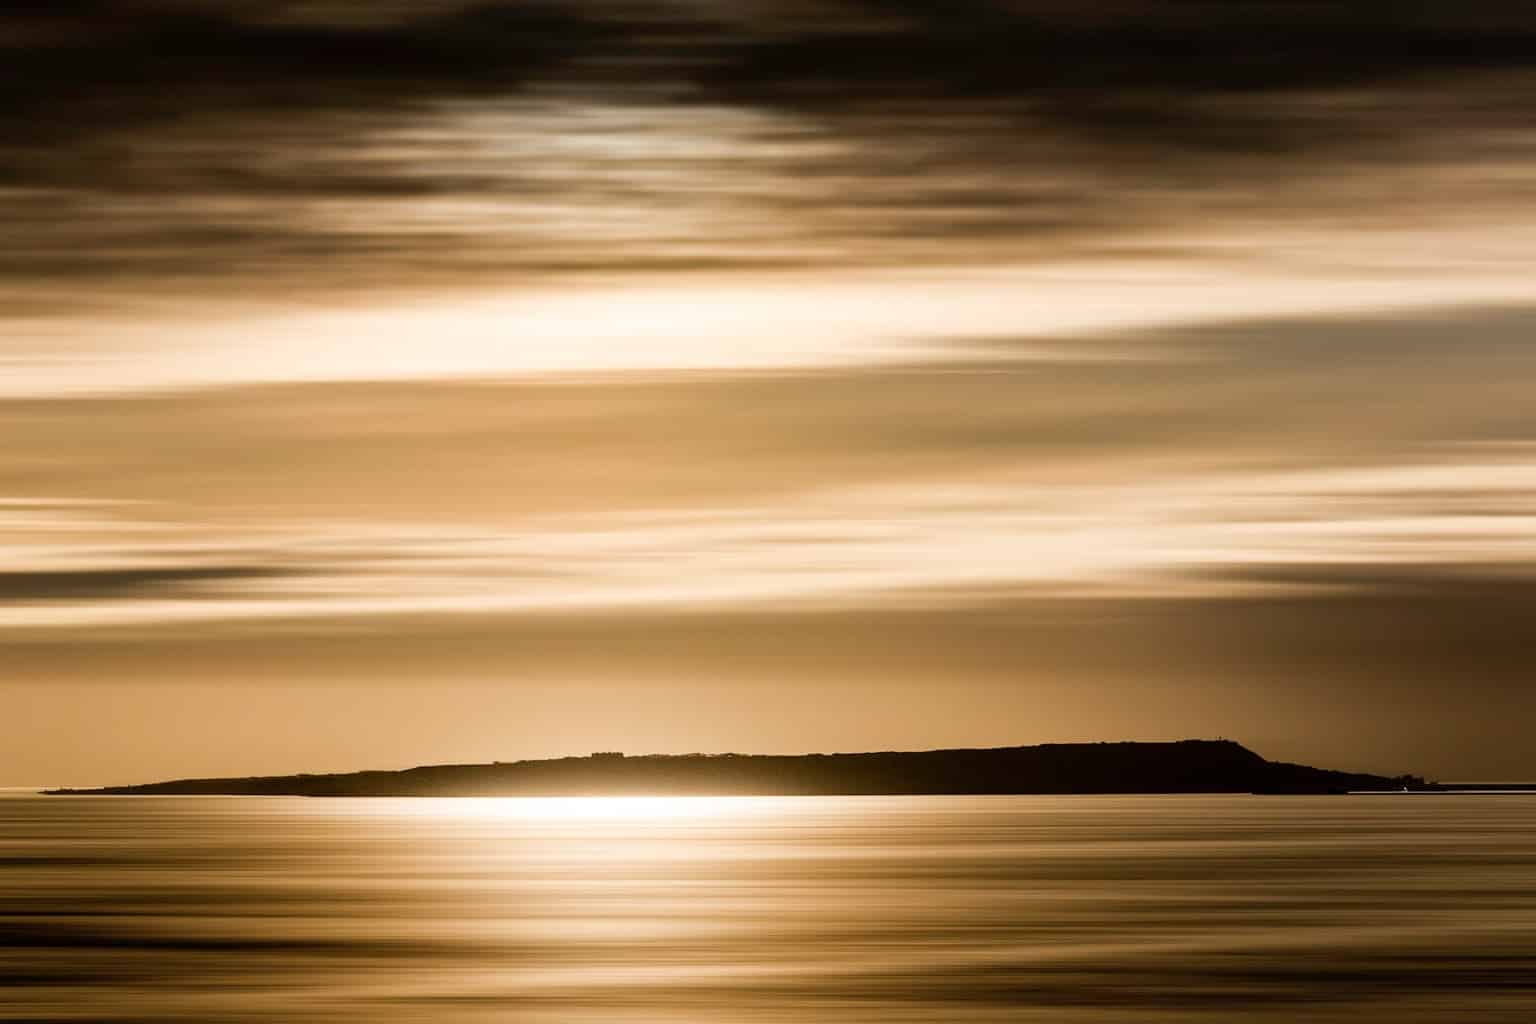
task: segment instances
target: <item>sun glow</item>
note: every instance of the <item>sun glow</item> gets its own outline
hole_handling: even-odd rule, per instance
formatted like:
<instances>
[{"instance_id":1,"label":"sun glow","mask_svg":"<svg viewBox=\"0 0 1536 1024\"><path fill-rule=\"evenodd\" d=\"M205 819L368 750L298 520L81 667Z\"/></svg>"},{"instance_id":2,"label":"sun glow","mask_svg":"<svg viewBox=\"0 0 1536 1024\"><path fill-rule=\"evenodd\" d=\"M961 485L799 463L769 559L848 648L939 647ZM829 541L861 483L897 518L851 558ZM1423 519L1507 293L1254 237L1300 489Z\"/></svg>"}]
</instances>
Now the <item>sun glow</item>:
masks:
<instances>
[{"instance_id":1,"label":"sun glow","mask_svg":"<svg viewBox=\"0 0 1536 1024\"><path fill-rule=\"evenodd\" d=\"M665 822L747 817L768 813L781 798L765 797L636 795L630 796L483 797L402 801L410 813L424 817L502 821Z\"/></svg>"}]
</instances>

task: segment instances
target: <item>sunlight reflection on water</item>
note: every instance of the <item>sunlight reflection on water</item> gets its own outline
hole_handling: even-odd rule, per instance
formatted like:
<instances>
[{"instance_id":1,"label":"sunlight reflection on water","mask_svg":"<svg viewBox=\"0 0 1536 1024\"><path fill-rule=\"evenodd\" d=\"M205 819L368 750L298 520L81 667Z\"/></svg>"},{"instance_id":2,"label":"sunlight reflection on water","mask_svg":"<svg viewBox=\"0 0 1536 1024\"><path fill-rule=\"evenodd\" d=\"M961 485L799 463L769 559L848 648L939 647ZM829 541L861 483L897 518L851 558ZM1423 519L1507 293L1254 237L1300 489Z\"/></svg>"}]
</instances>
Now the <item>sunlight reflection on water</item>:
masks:
<instances>
[{"instance_id":1,"label":"sunlight reflection on water","mask_svg":"<svg viewBox=\"0 0 1536 1024\"><path fill-rule=\"evenodd\" d=\"M1518 798L987 797L362 800L0 797L0 1021L531 1021L535 1022L1090 1021L1259 1020L1530 1021L1536 1012L1536 802Z\"/></svg>"},{"instance_id":2,"label":"sunlight reflection on water","mask_svg":"<svg viewBox=\"0 0 1536 1024\"><path fill-rule=\"evenodd\" d=\"M499 797L388 801L360 801L359 816L376 817L381 802L390 804L385 813L461 821L508 820L534 821L565 820L599 823L618 821L662 821L705 818L740 820L784 811L793 806L793 798L760 797L756 798L695 796L592 796L588 797L539 797L533 798Z\"/></svg>"}]
</instances>

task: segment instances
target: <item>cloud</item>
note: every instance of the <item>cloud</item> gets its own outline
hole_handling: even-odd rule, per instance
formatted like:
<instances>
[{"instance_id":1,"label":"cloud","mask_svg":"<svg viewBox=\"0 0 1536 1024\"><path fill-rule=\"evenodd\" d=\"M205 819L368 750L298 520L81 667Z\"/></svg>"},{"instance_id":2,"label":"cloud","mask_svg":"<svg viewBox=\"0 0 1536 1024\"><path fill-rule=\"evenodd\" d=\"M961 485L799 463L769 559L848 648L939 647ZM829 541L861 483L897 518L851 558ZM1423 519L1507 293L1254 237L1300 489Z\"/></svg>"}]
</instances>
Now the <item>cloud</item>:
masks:
<instances>
[{"instance_id":1,"label":"cloud","mask_svg":"<svg viewBox=\"0 0 1536 1024\"><path fill-rule=\"evenodd\" d=\"M278 571L257 566L103 568L71 570L0 572L0 604L69 601L123 600L188 592L204 599L218 597L220 584L275 576Z\"/></svg>"},{"instance_id":2,"label":"cloud","mask_svg":"<svg viewBox=\"0 0 1536 1024\"><path fill-rule=\"evenodd\" d=\"M922 481L860 488L832 487L749 506L701 506L520 519L499 528L465 523L299 522L194 545L183 539L79 542L68 547L75 563L111 563L131 554L155 559L157 568L36 569L0 575L0 599L21 603L6 616L12 627L170 626L220 620L318 620L399 615L570 614L601 610L816 609L983 606L1008 595L1060 600L1209 598L1349 589L1391 596L1420 590L1458 600L1468 593L1503 594L1536 581L1535 461L1520 452L1468 461L1455 452L1425 453L1417 462L1262 472L1220 466L1173 475L1143 474L1129 482ZM18 546L17 561L41 560L49 549ZM265 552L262 567L231 564L250 552Z\"/></svg>"},{"instance_id":3,"label":"cloud","mask_svg":"<svg viewBox=\"0 0 1536 1024\"><path fill-rule=\"evenodd\" d=\"M1528 54L1536 23L1518 4L1119 3L1099 14L1048 3L758 4L732 13L678 3L488 3L306 4L123 0L34 7L7 15L4 54L12 73L0 93L0 213L13 228L0 270L11 281L91 280L137 292L152 283L181 293L210 274L239 276L270 290L461 280L493 274L930 260L1018 258L1150 232L1159 239L1192 223L1348 215L1388 223L1448 209L1493 210L1519 203L1518 182L1466 169L1530 163Z\"/></svg>"},{"instance_id":4,"label":"cloud","mask_svg":"<svg viewBox=\"0 0 1536 1024\"><path fill-rule=\"evenodd\" d=\"M400 740L443 715L438 754L461 757L463 729L483 728L498 757L512 729L536 752L567 753L549 724L611 708L612 746L761 749L1229 733L1282 757L1385 770L1527 772L1530 656L1523 629L1536 570L1529 308L1468 306L1528 298L1533 14L1517 3L915 2L541 3L65 0L9 6L0 36L0 206L6 385L1 430L0 496L0 512L0 611L8 677L31 698L111 679L87 700L59 697L51 731L25 725L39 765L72 742L207 743L204 729L175 727L181 695L139 705L163 679L276 692L253 731L323 729L315 748L335 751L337 706L371 737L358 758L433 758ZM685 270L672 290L563 289L545 305L476 306L465 294L578 270L623 273ZM850 284L817 271L733 291L703 310L701 268L884 263L903 272ZM424 683L370 721L316 684ZM296 300L355 286L376 288L363 315ZM1032 267L978 282L910 266ZM79 728L94 715L142 716L136 730Z\"/></svg>"},{"instance_id":5,"label":"cloud","mask_svg":"<svg viewBox=\"0 0 1536 1024\"><path fill-rule=\"evenodd\" d=\"M688 4L543 2L535 3L260 4L179 0L121 0L11 7L10 49L28 73L14 78L8 100L13 111L40 101L63 76L76 86L66 100L149 98L173 85L203 88L179 101L217 104L292 101L318 86L304 103L368 101L356 88L384 85L396 98L413 90L449 96L480 88L515 89L533 75L573 61L622 61L615 73L663 82L676 78L769 102L855 102L863 96L919 99L1025 97L1076 108L1076 118L1120 96L1155 98L1308 89L1436 72L1527 68L1536 25L1525 5L1504 2L1401 4L1364 0L1338 4L1178 2L1142 0L1093 9L1011 0L911 0L871 3L825 2L706 13ZM1135 130L1134 108L1118 117L1121 130Z\"/></svg>"},{"instance_id":6,"label":"cloud","mask_svg":"<svg viewBox=\"0 0 1536 1024\"><path fill-rule=\"evenodd\" d=\"M902 364L392 383L322 382L0 401L0 435L29 439L0 458L0 535L9 574L1 615L10 677L39 688L104 679L131 689L139 679L257 689L412 684L417 704L456 686L485 686L540 751L563 752L533 712L566 701L606 707L657 749L868 744L886 746L1187 734L1235 734L1279 757L1396 770L1514 773L1527 746L1508 723L1528 721L1529 651L1521 627L1536 580L1536 438L1529 425L1529 310L1477 308L1236 321L1095 334L959 340ZM467 696L440 713L459 722L483 718ZM419 759L461 756L452 735ZM815 701L782 697L802 685Z\"/></svg>"}]
</instances>

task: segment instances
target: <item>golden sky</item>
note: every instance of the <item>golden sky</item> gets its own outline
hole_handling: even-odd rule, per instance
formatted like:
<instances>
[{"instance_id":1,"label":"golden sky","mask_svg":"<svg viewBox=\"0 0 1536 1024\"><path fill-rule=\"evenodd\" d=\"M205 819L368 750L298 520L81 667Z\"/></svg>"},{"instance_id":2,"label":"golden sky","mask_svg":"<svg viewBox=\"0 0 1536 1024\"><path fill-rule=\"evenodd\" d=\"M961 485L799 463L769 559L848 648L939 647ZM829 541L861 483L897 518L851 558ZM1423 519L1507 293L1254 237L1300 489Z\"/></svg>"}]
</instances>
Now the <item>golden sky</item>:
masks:
<instances>
[{"instance_id":1,"label":"golden sky","mask_svg":"<svg viewBox=\"0 0 1536 1024\"><path fill-rule=\"evenodd\" d=\"M15 53L100 70L41 126L28 93L8 97L0 207L17 227L0 264L0 700L0 785L133 782L171 776L332 770L586 753L845 750L1227 735L1281 760L1452 778L1536 777L1522 725L1536 709L1526 624L1536 569L1536 435L1530 430L1533 135L1520 117L1532 85L1496 44L1529 20L1499 3L1448 5L1422 24L1360 5L1380 44L1364 65L1346 60L1356 27L1279 4L1192 22L1133 2L1102 22L1043 4L965 4L940 33L923 3L875 18L861 4L762 4L686 32L659 5L550 5L559 30L541 35L496 4L273 5L134 2L19 18ZM1144 54L1156 29L1244 47L1276 18L1314 47L1302 69L1212 58L1192 80ZM1064 33L1091 84L1048 62L1037 79L989 64L976 25ZM795 62L825 46L863 58L834 73ZM952 78L956 55L974 51L987 83ZM1423 47L1450 32L1463 42L1457 60ZM327 56L296 71L277 53Z\"/></svg>"}]
</instances>

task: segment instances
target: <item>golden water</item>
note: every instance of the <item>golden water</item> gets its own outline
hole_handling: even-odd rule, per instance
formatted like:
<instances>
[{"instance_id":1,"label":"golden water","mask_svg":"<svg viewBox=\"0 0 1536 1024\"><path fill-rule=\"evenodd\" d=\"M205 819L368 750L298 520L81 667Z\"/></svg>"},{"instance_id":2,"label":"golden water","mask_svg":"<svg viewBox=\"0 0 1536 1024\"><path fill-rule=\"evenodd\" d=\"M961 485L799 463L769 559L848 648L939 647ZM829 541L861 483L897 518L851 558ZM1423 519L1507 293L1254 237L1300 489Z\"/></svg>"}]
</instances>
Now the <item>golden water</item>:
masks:
<instances>
[{"instance_id":1,"label":"golden water","mask_svg":"<svg viewBox=\"0 0 1536 1024\"><path fill-rule=\"evenodd\" d=\"M1183 1021L1522 1022L1536 1021L1536 797L1013 797L538 800L350 800L178 798L56 798L0 797L0 1021L395 1022L502 1021L559 1024L1052 1021L1104 1024Z\"/></svg>"}]
</instances>

